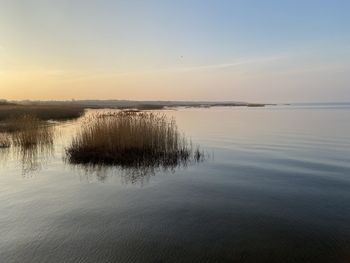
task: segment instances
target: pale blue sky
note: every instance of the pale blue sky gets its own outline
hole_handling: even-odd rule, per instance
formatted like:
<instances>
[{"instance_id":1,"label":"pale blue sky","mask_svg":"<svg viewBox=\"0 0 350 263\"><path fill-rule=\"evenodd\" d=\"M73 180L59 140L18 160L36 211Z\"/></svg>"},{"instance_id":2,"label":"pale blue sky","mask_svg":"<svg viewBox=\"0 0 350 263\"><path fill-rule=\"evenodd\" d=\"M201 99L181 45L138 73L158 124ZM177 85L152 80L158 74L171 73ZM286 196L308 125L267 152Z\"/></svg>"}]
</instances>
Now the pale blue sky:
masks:
<instances>
[{"instance_id":1,"label":"pale blue sky","mask_svg":"<svg viewBox=\"0 0 350 263\"><path fill-rule=\"evenodd\" d=\"M42 0L0 0L0 96L12 99L52 99L87 98L201 100L237 100L269 102L315 101L350 101L350 1L323 0L269 1L234 1L217 0L185 1L162 1L62 0L58 1Z\"/></svg>"}]
</instances>

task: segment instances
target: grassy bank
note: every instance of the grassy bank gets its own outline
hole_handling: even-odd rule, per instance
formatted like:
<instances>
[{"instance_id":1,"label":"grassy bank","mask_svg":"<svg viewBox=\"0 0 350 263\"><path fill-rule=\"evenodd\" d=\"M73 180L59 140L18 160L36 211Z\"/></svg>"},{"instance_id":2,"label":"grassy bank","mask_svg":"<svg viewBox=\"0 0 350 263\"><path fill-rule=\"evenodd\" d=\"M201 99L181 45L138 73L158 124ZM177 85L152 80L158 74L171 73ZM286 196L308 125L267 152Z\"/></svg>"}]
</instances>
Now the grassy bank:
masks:
<instances>
[{"instance_id":1,"label":"grassy bank","mask_svg":"<svg viewBox=\"0 0 350 263\"><path fill-rule=\"evenodd\" d=\"M83 115L84 111L84 108L79 106L61 105L63 106L33 105L0 105L0 122L12 118L17 118L26 115L30 115L35 117L41 120L65 120L77 118Z\"/></svg>"},{"instance_id":2,"label":"grassy bank","mask_svg":"<svg viewBox=\"0 0 350 263\"><path fill-rule=\"evenodd\" d=\"M117 113L95 115L86 120L82 127L66 151L70 162L80 164L84 163L99 164L111 164L123 166L175 166L183 162L187 162L193 159L198 159L202 158L202 153L197 149L193 149L192 144L179 132L176 124L173 119L169 120L165 115L145 112L122 111Z\"/></svg>"}]
</instances>

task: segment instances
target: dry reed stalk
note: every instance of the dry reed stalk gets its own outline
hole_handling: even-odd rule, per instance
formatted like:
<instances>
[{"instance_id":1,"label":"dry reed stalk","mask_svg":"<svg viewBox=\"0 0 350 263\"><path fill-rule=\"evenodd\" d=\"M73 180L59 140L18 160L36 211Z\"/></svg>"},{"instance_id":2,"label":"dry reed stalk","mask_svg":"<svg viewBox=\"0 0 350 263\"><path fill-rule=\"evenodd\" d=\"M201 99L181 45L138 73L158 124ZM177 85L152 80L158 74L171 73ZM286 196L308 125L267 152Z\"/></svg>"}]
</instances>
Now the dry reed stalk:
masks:
<instances>
[{"instance_id":1,"label":"dry reed stalk","mask_svg":"<svg viewBox=\"0 0 350 263\"><path fill-rule=\"evenodd\" d=\"M11 140L9 138L8 134L0 133L0 148L9 148L11 145Z\"/></svg>"},{"instance_id":2,"label":"dry reed stalk","mask_svg":"<svg viewBox=\"0 0 350 263\"><path fill-rule=\"evenodd\" d=\"M53 131L52 127L42 123L38 118L30 115L26 115L12 120L12 124L14 128L14 132L11 133L12 141L14 146L26 147L37 146L42 146L50 144L53 144Z\"/></svg>"}]
</instances>

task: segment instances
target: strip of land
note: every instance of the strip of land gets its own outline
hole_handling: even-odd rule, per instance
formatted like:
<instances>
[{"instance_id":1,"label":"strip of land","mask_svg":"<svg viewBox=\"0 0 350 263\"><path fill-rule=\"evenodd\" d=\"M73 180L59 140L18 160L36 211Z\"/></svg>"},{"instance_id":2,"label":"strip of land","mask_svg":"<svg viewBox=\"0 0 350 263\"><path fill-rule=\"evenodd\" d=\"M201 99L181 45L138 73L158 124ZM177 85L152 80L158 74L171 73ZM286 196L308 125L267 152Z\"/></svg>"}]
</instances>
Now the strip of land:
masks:
<instances>
[{"instance_id":1,"label":"strip of land","mask_svg":"<svg viewBox=\"0 0 350 263\"><path fill-rule=\"evenodd\" d=\"M34 107L43 106L60 107L64 106L84 108L105 108L128 109L138 109L142 110L153 109L174 108L179 107L215 107L219 106L224 107L233 107L237 106L256 107L263 107L267 105L273 105L271 104L254 103L242 102L226 101L222 102L212 101L146 101L124 100L82 100L60 101L31 101L27 100L25 101L12 101L7 103L13 106L17 105ZM1 101L0 104L1 107Z\"/></svg>"},{"instance_id":2,"label":"strip of land","mask_svg":"<svg viewBox=\"0 0 350 263\"><path fill-rule=\"evenodd\" d=\"M83 115L86 109L101 109L106 108L113 109L136 110L158 110L181 107L190 107L205 108L221 106L222 107L263 107L270 104L251 103L241 102L221 102L199 101L143 101L121 100L93 100L49 101L12 101L0 100L0 130L6 130L7 122L13 122L12 120L20 118L25 115L33 116L42 121L52 120L59 121L79 118Z\"/></svg>"}]
</instances>

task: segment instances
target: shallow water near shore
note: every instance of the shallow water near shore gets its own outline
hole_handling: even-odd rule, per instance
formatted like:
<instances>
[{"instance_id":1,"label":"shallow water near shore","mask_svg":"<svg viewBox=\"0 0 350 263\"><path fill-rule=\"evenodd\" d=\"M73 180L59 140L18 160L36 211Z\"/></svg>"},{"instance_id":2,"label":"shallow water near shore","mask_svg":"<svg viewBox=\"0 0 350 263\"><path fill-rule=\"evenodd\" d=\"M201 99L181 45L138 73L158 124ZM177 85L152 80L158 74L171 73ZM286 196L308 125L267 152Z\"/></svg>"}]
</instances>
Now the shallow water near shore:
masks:
<instances>
[{"instance_id":1,"label":"shallow water near shore","mask_svg":"<svg viewBox=\"0 0 350 263\"><path fill-rule=\"evenodd\" d=\"M349 262L350 256L350 104L301 104L288 106L271 106L260 108L232 107L202 108L186 108L163 111L170 116L174 116L180 129L209 154L205 161L175 168L170 170L158 169L141 171L120 169L116 167L76 166L66 163L64 151L79 125L79 121L69 121L57 125L54 144L49 147L24 151L17 149L0 149L0 262L231 262Z\"/></svg>"}]
</instances>

